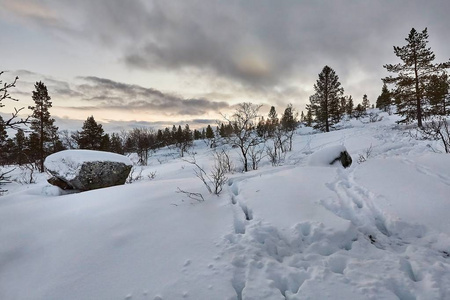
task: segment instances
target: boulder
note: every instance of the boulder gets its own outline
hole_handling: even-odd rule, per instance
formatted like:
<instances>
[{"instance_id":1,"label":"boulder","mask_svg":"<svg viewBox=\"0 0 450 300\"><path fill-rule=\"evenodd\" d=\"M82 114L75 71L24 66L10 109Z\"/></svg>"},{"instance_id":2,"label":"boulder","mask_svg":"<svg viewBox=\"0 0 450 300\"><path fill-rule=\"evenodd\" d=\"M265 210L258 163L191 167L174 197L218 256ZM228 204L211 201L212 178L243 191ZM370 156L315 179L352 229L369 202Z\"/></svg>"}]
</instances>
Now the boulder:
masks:
<instances>
[{"instance_id":1,"label":"boulder","mask_svg":"<svg viewBox=\"0 0 450 300\"><path fill-rule=\"evenodd\" d=\"M84 191L114 186L124 184L132 168L132 162L125 156L113 153L89 150L65 150L51 155L46 158L44 164L48 172L54 176L47 181L51 184L55 185L63 189L74 189Z\"/></svg>"},{"instance_id":2,"label":"boulder","mask_svg":"<svg viewBox=\"0 0 450 300\"><path fill-rule=\"evenodd\" d=\"M343 145L338 145L334 146L329 146L319 150L311 154L309 160L309 165L316 166L326 166L335 165L338 161L345 168L349 167L352 163L352 159L346 149Z\"/></svg>"},{"instance_id":3,"label":"boulder","mask_svg":"<svg viewBox=\"0 0 450 300\"><path fill-rule=\"evenodd\" d=\"M345 168L349 167L352 163L352 159L348 152L345 150L341 152L340 151L340 155L334 159L334 160L330 162L330 165L334 164L335 162L340 161L343 167Z\"/></svg>"}]
</instances>

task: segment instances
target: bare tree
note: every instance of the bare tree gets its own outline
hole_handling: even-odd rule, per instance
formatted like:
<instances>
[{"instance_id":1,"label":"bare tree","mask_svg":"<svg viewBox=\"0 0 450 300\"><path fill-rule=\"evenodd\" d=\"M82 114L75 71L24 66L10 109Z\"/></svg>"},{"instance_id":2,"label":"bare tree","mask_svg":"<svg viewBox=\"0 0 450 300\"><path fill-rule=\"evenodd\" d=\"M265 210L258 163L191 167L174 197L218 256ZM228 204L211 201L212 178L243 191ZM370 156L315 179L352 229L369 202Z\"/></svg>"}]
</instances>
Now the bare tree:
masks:
<instances>
[{"instance_id":1,"label":"bare tree","mask_svg":"<svg viewBox=\"0 0 450 300\"><path fill-rule=\"evenodd\" d=\"M204 169L197 163L194 155L191 160L183 160L195 166L194 173L203 183L207 189L210 194L219 195L222 191L224 186L228 179L226 175L227 171L227 165L226 160L224 160L222 156L219 157L215 156L215 162L210 174L209 176Z\"/></svg>"},{"instance_id":2,"label":"bare tree","mask_svg":"<svg viewBox=\"0 0 450 300\"><path fill-rule=\"evenodd\" d=\"M214 157L215 161L218 161L224 168L226 172L230 173L233 171L234 167L233 163L230 158L229 153L223 149L220 151L215 151L214 153Z\"/></svg>"},{"instance_id":3,"label":"bare tree","mask_svg":"<svg viewBox=\"0 0 450 300\"><path fill-rule=\"evenodd\" d=\"M255 147L250 147L249 151L249 155L252 163L252 168L253 170L257 170L260 162L265 156L265 148L263 145L262 147L254 146Z\"/></svg>"},{"instance_id":4,"label":"bare tree","mask_svg":"<svg viewBox=\"0 0 450 300\"><path fill-rule=\"evenodd\" d=\"M10 83L4 82L0 79L0 108L6 106L1 102L4 100L18 101L18 99L12 97L9 92L9 89L14 88L19 77L17 75L14 80ZM28 124L28 117L25 119L17 119L19 112L25 108L23 107L18 109L14 107L14 111L9 119L3 121L4 128L19 129L21 125L25 125ZM0 76L4 74L4 71L0 71Z\"/></svg>"},{"instance_id":5,"label":"bare tree","mask_svg":"<svg viewBox=\"0 0 450 300\"><path fill-rule=\"evenodd\" d=\"M425 123L424 127L419 129L423 139L438 140L442 142L444 149L446 153L450 153L450 128L448 122L445 118L441 117L442 118L435 119L430 122Z\"/></svg>"},{"instance_id":6,"label":"bare tree","mask_svg":"<svg viewBox=\"0 0 450 300\"><path fill-rule=\"evenodd\" d=\"M244 171L248 172L248 151L252 148L264 142L264 139L259 136L256 132L256 125L259 115L259 110L262 105L257 105L250 103L240 103L230 119L223 115L226 120L232 124L233 128L233 134L226 138L228 142L234 147L239 148L244 167Z\"/></svg>"}]
</instances>

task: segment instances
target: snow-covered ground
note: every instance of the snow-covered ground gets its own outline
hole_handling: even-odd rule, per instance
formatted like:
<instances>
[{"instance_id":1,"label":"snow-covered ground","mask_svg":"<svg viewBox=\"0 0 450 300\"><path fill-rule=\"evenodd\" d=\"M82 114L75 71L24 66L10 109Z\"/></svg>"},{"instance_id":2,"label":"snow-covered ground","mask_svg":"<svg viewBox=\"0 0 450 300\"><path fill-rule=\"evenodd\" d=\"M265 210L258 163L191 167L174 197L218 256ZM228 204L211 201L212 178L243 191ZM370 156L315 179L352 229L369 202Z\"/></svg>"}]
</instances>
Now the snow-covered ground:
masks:
<instances>
[{"instance_id":1,"label":"snow-covered ground","mask_svg":"<svg viewBox=\"0 0 450 300\"><path fill-rule=\"evenodd\" d=\"M127 185L74 194L66 194L47 184L45 174L37 175L37 183L27 185L14 182L5 186L10 192L0 198L0 299L450 299L450 155L435 152L440 147L438 142L418 141L394 124L395 116L384 115L381 122L366 124L353 120L341 124L344 129L328 133L312 134L309 128L299 129L291 151L282 166L272 167L266 158L255 172L228 174L229 180L220 197L209 195L202 183L193 173L194 166L179 158L169 148L154 154L148 167L136 167L135 175L142 171L142 179ZM353 158L352 167L345 169L337 165L320 164L318 150L344 145ZM194 149L196 162L207 170L213 165L212 150L199 140ZM205 198L204 202L195 201L178 192L178 188L191 192L201 192ZM236 149L230 149L236 167L240 165ZM359 155L366 155L366 161L357 164Z\"/></svg>"}]
</instances>

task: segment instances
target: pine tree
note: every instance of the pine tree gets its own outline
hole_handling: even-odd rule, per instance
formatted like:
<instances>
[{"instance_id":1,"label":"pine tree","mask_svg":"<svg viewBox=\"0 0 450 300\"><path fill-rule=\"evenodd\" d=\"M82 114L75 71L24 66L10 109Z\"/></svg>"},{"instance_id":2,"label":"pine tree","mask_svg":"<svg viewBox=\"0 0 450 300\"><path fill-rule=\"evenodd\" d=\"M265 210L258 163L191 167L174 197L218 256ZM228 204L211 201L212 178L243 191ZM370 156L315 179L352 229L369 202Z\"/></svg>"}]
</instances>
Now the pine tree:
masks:
<instances>
[{"instance_id":1,"label":"pine tree","mask_svg":"<svg viewBox=\"0 0 450 300\"><path fill-rule=\"evenodd\" d=\"M304 114L303 110L302 109L300 117L300 121L301 123L305 123L306 119L305 115Z\"/></svg>"},{"instance_id":2,"label":"pine tree","mask_svg":"<svg viewBox=\"0 0 450 300\"><path fill-rule=\"evenodd\" d=\"M206 133L205 134L207 139L213 139L214 137L214 133L212 128L209 124L206 129ZM223 123L222 126L223 128Z\"/></svg>"},{"instance_id":3,"label":"pine tree","mask_svg":"<svg viewBox=\"0 0 450 300\"><path fill-rule=\"evenodd\" d=\"M361 104L365 111L370 108L370 102L368 98L367 94L365 94L363 95L362 104Z\"/></svg>"},{"instance_id":4,"label":"pine tree","mask_svg":"<svg viewBox=\"0 0 450 300\"><path fill-rule=\"evenodd\" d=\"M184 154L193 144L193 139L192 132L188 124L186 124L183 130L179 125L178 130L177 134L179 138L177 142L177 146L180 150L180 156L184 158Z\"/></svg>"},{"instance_id":5,"label":"pine tree","mask_svg":"<svg viewBox=\"0 0 450 300\"><path fill-rule=\"evenodd\" d=\"M347 103L348 99L347 101L347 96L342 96L344 97L341 97L339 105L339 109L341 116L344 116L346 112Z\"/></svg>"},{"instance_id":6,"label":"pine tree","mask_svg":"<svg viewBox=\"0 0 450 300\"><path fill-rule=\"evenodd\" d=\"M112 133L110 141L110 151L114 153L123 154L124 154L124 151L121 138L120 138L119 134L115 133ZM159 130L158 133L160 132Z\"/></svg>"},{"instance_id":7,"label":"pine tree","mask_svg":"<svg viewBox=\"0 0 450 300\"><path fill-rule=\"evenodd\" d=\"M312 108L310 104L309 106L307 103L306 107L307 111L305 122L306 120L306 124L309 128L310 127L312 126L313 118Z\"/></svg>"},{"instance_id":8,"label":"pine tree","mask_svg":"<svg viewBox=\"0 0 450 300\"><path fill-rule=\"evenodd\" d=\"M47 88L43 82L36 82L35 87L35 91L33 91L32 98L35 103L35 106L28 106L33 112L31 116L31 129L37 134L39 141L38 149L31 149L37 152L38 166L40 172L44 172L44 160L47 155L53 153L55 149L51 149L49 143L56 143L55 138L58 128L53 125L55 120L51 116L49 110L52 106L51 98L48 94Z\"/></svg>"},{"instance_id":9,"label":"pine tree","mask_svg":"<svg viewBox=\"0 0 450 300\"><path fill-rule=\"evenodd\" d=\"M34 162L38 160L39 158L39 152L33 150L39 148L40 141L38 133L34 132L31 132L28 137L27 142L26 150L25 152L29 162Z\"/></svg>"},{"instance_id":10,"label":"pine tree","mask_svg":"<svg viewBox=\"0 0 450 300\"><path fill-rule=\"evenodd\" d=\"M298 124L298 114L290 103L285 110L283 114L280 122L282 131L283 131L289 142L289 151L293 150L292 149L292 139Z\"/></svg>"},{"instance_id":11,"label":"pine tree","mask_svg":"<svg viewBox=\"0 0 450 300\"><path fill-rule=\"evenodd\" d=\"M165 146L170 145L173 143L172 136L169 128L167 127L166 127L163 132L164 144Z\"/></svg>"},{"instance_id":12,"label":"pine tree","mask_svg":"<svg viewBox=\"0 0 450 300\"><path fill-rule=\"evenodd\" d=\"M105 134L102 136L100 148L99 150L104 151L110 151L111 142L110 139L109 134Z\"/></svg>"},{"instance_id":13,"label":"pine tree","mask_svg":"<svg viewBox=\"0 0 450 300\"><path fill-rule=\"evenodd\" d=\"M430 113L432 115L447 115L449 112L447 106L450 104L448 76L445 73L440 76L435 75L431 76L429 84L426 89L426 93L430 103L431 108Z\"/></svg>"},{"instance_id":14,"label":"pine tree","mask_svg":"<svg viewBox=\"0 0 450 300\"><path fill-rule=\"evenodd\" d=\"M14 146L13 150L15 154L15 161L18 165L22 165L26 163L27 161L26 150L27 152L27 139L22 129L18 129L15 136L14 141Z\"/></svg>"},{"instance_id":15,"label":"pine tree","mask_svg":"<svg viewBox=\"0 0 450 300\"><path fill-rule=\"evenodd\" d=\"M394 46L394 54L401 59L403 63L383 65L388 72L396 73L397 77L389 76L382 80L386 83L395 85L394 94L398 104L397 112L405 118L404 121L409 122L416 119L419 127L423 127L422 120L425 116L424 110L428 105L426 97L426 86L428 85L432 75L440 75L445 69L450 67L450 62L438 64L433 63L435 56L430 47L427 47L428 39L427 27L420 34L413 27L406 39L407 45L400 47Z\"/></svg>"},{"instance_id":16,"label":"pine tree","mask_svg":"<svg viewBox=\"0 0 450 300\"><path fill-rule=\"evenodd\" d=\"M267 122L266 123L267 133L269 137L273 136L274 132L279 124L279 122L278 115L274 106L271 106L268 116Z\"/></svg>"},{"instance_id":17,"label":"pine tree","mask_svg":"<svg viewBox=\"0 0 450 300\"><path fill-rule=\"evenodd\" d=\"M343 93L343 89L338 77L333 69L328 66L325 66L320 74L318 79L314 87L316 93L310 97L311 105L316 122L317 123L315 127L327 132L329 132L331 127L337 119L335 115L338 107L338 102Z\"/></svg>"},{"instance_id":18,"label":"pine tree","mask_svg":"<svg viewBox=\"0 0 450 300\"><path fill-rule=\"evenodd\" d=\"M366 111L363 105L362 104L358 104L354 110L353 115L358 119L366 114Z\"/></svg>"},{"instance_id":19,"label":"pine tree","mask_svg":"<svg viewBox=\"0 0 450 300\"><path fill-rule=\"evenodd\" d=\"M388 89L386 83L384 83L382 89L380 96L378 96L376 103L376 107L386 112L389 111L390 106L392 101L391 98L391 94Z\"/></svg>"},{"instance_id":20,"label":"pine tree","mask_svg":"<svg viewBox=\"0 0 450 300\"><path fill-rule=\"evenodd\" d=\"M347 101L346 108L346 113L350 118L353 114L354 106L353 100L351 95L350 95Z\"/></svg>"},{"instance_id":21,"label":"pine tree","mask_svg":"<svg viewBox=\"0 0 450 300\"><path fill-rule=\"evenodd\" d=\"M97 124L93 116L91 116L83 123L82 130L78 132L79 135L77 139L78 147L81 149L97 150L101 150L104 133L104 131L101 124Z\"/></svg>"}]
</instances>

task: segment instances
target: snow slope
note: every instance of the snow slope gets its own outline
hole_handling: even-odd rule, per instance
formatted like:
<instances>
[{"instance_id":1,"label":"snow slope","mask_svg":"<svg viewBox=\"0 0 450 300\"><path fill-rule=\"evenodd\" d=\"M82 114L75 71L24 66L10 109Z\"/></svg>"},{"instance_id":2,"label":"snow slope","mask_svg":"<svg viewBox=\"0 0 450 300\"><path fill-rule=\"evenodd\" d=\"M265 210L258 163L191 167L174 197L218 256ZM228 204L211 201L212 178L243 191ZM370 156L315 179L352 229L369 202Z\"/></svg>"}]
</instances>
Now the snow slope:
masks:
<instances>
[{"instance_id":1,"label":"snow slope","mask_svg":"<svg viewBox=\"0 0 450 300\"><path fill-rule=\"evenodd\" d=\"M432 149L439 149L439 144L415 140L404 130L394 125L392 116L385 115L381 122L365 124L355 120L343 124L344 129L328 133L310 134L310 129L299 129L293 147L282 166L272 167L266 159L257 171L229 174L229 181L220 197L209 195L193 172L193 165L175 156L172 150L167 149L154 154L149 166L142 169L143 179L132 184L76 194L64 195L56 188L48 186L41 175L36 185L21 185L14 183L7 187L11 192L0 198L0 299L450 299L450 155L435 153ZM315 153L326 153L343 145L354 159L349 169L310 162ZM208 170L212 164L212 151L202 142L196 142L196 162ZM205 202L198 202L176 192L178 188L192 192L202 192ZM371 147L370 156L361 165L355 161ZM231 149L235 165L239 166L238 153ZM145 176L156 171L156 178L151 180Z\"/></svg>"}]
</instances>

